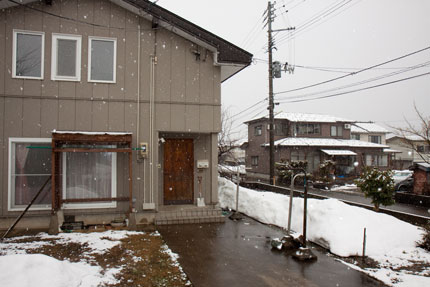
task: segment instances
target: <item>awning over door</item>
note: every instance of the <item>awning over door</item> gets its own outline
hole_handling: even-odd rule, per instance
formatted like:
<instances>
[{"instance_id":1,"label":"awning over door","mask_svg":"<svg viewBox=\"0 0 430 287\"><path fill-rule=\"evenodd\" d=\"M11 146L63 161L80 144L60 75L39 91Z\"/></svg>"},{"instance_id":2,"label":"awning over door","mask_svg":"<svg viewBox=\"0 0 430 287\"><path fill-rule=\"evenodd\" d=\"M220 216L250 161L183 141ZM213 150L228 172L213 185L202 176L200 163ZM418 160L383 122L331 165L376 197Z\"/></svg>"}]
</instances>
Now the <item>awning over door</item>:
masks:
<instances>
[{"instance_id":1,"label":"awning over door","mask_svg":"<svg viewBox=\"0 0 430 287\"><path fill-rule=\"evenodd\" d=\"M322 149L320 150L328 155L335 156L353 156L357 155L356 153L349 150L332 150Z\"/></svg>"}]
</instances>

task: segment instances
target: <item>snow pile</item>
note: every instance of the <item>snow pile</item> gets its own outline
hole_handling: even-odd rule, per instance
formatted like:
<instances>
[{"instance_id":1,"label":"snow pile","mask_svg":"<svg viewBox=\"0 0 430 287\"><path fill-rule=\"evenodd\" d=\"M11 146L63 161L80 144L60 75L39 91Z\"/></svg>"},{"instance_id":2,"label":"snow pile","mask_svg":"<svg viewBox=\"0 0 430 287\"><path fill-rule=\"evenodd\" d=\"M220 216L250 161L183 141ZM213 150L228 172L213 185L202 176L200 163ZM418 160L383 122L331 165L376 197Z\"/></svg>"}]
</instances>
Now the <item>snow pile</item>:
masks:
<instances>
[{"instance_id":1,"label":"snow pile","mask_svg":"<svg viewBox=\"0 0 430 287\"><path fill-rule=\"evenodd\" d=\"M31 286L58 287L73 287L99 286L99 284L113 284L117 281L112 276L102 275L100 267L92 266L86 263L72 263L68 261L61 261L45 255L37 254L21 254L17 255L0 256L0 270L8 270L0 273L0 282L2 282L2 286L15 287Z\"/></svg>"},{"instance_id":2,"label":"snow pile","mask_svg":"<svg viewBox=\"0 0 430 287\"><path fill-rule=\"evenodd\" d=\"M73 242L81 244L87 244L92 253L97 253L101 254L119 244L121 239L125 238L130 235L140 234L138 232L124 231L114 231L110 230L105 232L77 233L61 233L55 236L44 233L39 234L41 241L36 241L25 243L14 243L7 239L2 243L0 243L0 248L5 255L21 254L25 254L27 249L35 249L52 244L49 240L54 239L59 243L67 244L68 243ZM29 238L32 236L22 236L21 239Z\"/></svg>"},{"instance_id":3,"label":"snow pile","mask_svg":"<svg viewBox=\"0 0 430 287\"><path fill-rule=\"evenodd\" d=\"M5 255L0 257L0 270L8 270L8 272L0 272L0 280L2 286L44 286L48 287L53 286L64 286L71 287L78 286L82 287L89 286L98 286L104 284L113 284L118 283L114 276L120 272L122 268L111 268L106 270L101 274L103 270L97 266L92 266L83 260L76 263L72 263L66 260L62 261L56 259L49 256L38 254L26 254L28 250L40 248L40 247L52 245L52 239L57 244L79 243L89 248L88 253L103 254L115 246L121 244L120 240L130 235L140 234L139 232L123 231L111 231L102 232L80 233L63 233L53 236L43 233L38 234L39 241L21 242L17 243L11 242L17 238L6 239L0 245L0 254ZM23 236L19 238L23 241L33 236Z\"/></svg>"},{"instance_id":4,"label":"snow pile","mask_svg":"<svg viewBox=\"0 0 430 287\"><path fill-rule=\"evenodd\" d=\"M340 186L336 185L331 187L330 190L333 191L343 192L352 193L357 191L357 186L354 184L347 184Z\"/></svg>"},{"instance_id":5,"label":"snow pile","mask_svg":"<svg viewBox=\"0 0 430 287\"><path fill-rule=\"evenodd\" d=\"M362 255L363 233L365 227L367 235L366 255L381 263L382 268L410 266L414 260L430 264L430 254L419 248L415 248L415 243L421 239L423 231L417 227L388 215L375 212L365 209L348 205L336 199L319 200L315 199L308 199L307 232L307 239L317 243L325 247L335 254L344 257ZM264 223L276 225L283 228L287 227L288 217L289 196L267 192L260 192L241 187L239 198L239 211L248 215ZM222 208L235 208L236 190L236 185L223 178L219 178L219 200ZM292 219L292 230L301 234L303 226L303 209L304 199L294 197ZM390 284L392 278L384 281ZM428 286L430 286L430 278L427 278ZM392 276L401 276L397 273Z\"/></svg>"}]
</instances>

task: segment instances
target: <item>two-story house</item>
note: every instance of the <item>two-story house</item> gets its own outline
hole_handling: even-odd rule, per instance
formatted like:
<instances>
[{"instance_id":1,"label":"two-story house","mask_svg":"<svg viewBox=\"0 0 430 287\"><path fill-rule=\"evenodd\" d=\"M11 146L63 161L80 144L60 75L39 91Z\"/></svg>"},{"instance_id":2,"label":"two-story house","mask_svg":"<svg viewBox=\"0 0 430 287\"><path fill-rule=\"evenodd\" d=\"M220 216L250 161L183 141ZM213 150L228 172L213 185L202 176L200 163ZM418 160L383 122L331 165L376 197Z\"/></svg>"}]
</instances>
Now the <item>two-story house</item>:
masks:
<instances>
[{"instance_id":1,"label":"two-story house","mask_svg":"<svg viewBox=\"0 0 430 287\"><path fill-rule=\"evenodd\" d=\"M359 140L369 142L386 145L386 136L389 132L388 130L372 122L354 122L351 126L351 139Z\"/></svg>"},{"instance_id":2,"label":"two-story house","mask_svg":"<svg viewBox=\"0 0 430 287\"><path fill-rule=\"evenodd\" d=\"M415 163L430 162L430 145L428 141L421 137L414 135L401 136L399 135L392 135L387 138L387 145L389 145L391 149L397 150L401 153L397 153L394 160L395 165L397 169L406 169Z\"/></svg>"},{"instance_id":3,"label":"two-story house","mask_svg":"<svg viewBox=\"0 0 430 287\"><path fill-rule=\"evenodd\" d=\"M388 167L388 155L383 152L388 146L382 144L351 139L351 127L354 121L327 115L295 113L280 113L275 116L275 162L284 161L307 161L309 173L318 171L320 163L328 159L336 161L336 175L343 176L358 172L363 165L378 166L384 168ZM248 126L248 142L245 146L246 155L247 177L268 179L269 169L269 119L264 117L246 122ZM353 165L357 162L358 166Z\"/></svg>"},{"instance_id":4,"label":"two-story house","mask_svg":"<svg viewBox=\"0 0 430 287\"><path fill-rule=\"evenodd\" d=\"M217 134L221 128L221 84L251 63L252 55L225 40L147 0L69 0L25 1L0 1L0 228L5 228L25 207L43 185L47 184L21 224L22 227L46 228L50 222L61 221L61 214L69 215L88 224L100 223L127 216L138 224L157 221L161 224L218 220L220 212L217 208ZM193 210L198 198L206 204L203 212ZM159 217L167 210L172 217Z\"/></svg>"}]
</instances>

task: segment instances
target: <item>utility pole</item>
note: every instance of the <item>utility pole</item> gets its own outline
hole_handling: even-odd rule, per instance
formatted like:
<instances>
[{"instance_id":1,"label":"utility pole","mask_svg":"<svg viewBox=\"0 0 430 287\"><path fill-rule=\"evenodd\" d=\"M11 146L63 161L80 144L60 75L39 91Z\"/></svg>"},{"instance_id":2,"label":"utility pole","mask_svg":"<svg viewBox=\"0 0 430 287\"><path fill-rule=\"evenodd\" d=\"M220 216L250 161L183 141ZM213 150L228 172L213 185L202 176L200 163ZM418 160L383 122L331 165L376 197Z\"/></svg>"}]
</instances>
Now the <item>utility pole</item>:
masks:
<instances>
[{"instance_id":1,"label":"utility pole","mask_svg":"<svg viewBox=\"0 0 430 287\"><path fill-rule=\"evenodd\" d=\"M274 42L272 36L272 32L277 32L293 30L296 28L292 27L288 27L290 28L272 30L272 23L275 17L274 13L275 9L274 6L276 2L272 5L270 0L268 1L267 14L268 38L268 56L269 90L269 147L269 158L270 172L269 170L270 183L274 185L275 183L275 160L274 137L274 105L275 107L274 98L273 87L274 69L273 56L272 54L274 46ZM280 77L280 69L279 71L279 75L276 75L276 77Z\"/></svg>"},{"instance_id":2,"label":"utility pole","mask_svg":"<svg viewBox=\"0 0 430 287\"><path fill-rule=\"evenodd\" d=\"M270 142L269 150L270 164L269 162L270 170L270 183L274 185L275 181L275 174L274 170L275 166L274 153L274 109L273 86L273 64L272 51L273 47L272 30L272 23L274 19L273 15L273 11L274 5L273 6L269 0L268 2L267 14L268 30L268 56L269 66L268 70L269 76L269 108L268 106L269 112L269 144Z\"/></svg>"}]
</instances>

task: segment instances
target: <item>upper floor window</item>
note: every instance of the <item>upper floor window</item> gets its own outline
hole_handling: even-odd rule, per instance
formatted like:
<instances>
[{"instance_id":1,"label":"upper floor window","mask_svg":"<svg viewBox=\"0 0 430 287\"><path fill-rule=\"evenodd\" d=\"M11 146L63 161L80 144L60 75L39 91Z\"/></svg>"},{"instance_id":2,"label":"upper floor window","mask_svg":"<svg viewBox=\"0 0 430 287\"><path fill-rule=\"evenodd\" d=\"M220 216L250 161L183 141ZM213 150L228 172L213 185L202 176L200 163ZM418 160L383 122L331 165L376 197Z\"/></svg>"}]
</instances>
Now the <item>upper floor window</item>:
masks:
<instances>
[{"instance_id":1,"label":"upper floor window","mask_svg":"<svg viewBox=\"0 0 430 287\"><path fill-rule=\"evenodd\" d=\"M296 124L296 135L303 135L316 134L320 134L320 124L314 123L298 123L300 124Z\"/></svg>"},{"instance_id":2,"label":"upper floor window","mask_svg":"<svg viewBox=\"0 0 430 287\"><path fill-rule=\"evenodd\" d=\"M259 126L255 126L254 129L254 135L258 136L262 135L262 127L260 124Z\"/></svg>"},{"instance_id":3,"label":"upper floor window","mask_svg":"<svg viewBox=\"0 0 430 287\"><path fill-rule=\"evenodd\" d=\"M280 136L287 136L287 124L285 123L276 123L275 126L275 135Z\"/></svg>"},{"instance_id":4,"label":"upper floor window","mask_svg":"<svg viewBox=\"0 0 430 287\"><path fill-rule=\"evenodd\" d=\"M259 158L258 156L251 156L251 165L254 166L258 166L258 162Z\"/></svg>"},{"instance_id":5,"label":"upper floor window","mask_svg":"<svg viewBox=\"0 0 430 287\"><path fill-rule=\"evenodd\" d=\"M52 34L52 57L51 80L80 81L81 71L80 67L81 65L81 36L72 35L68 35Z\"/></svg>"},{"instance_id":6,"label":"upper floor window","mask_svg":"<svg viewBox=\"0 0 430 287\"><path fill-rule=\"evenodd\" d=\"M116 39L112 38L89 37L89 54L88 77L88 82L95 82L116 83Z\"/></svg>"},{"instance_id":7,"label":"upper floor window","mask_svg":"<svg viewBox=\"0 0 430 287\"><path fill-rule=\"evenodd\" d=\"M331 136L340 137L341 137L343 133L343 129L342 126L331 126Z\"/></svg>"},{"instance_id":8,"label":"upper floor window","mask_svg":"<svg viewBox=\"0 0 430 287\"><path fill-rule=\"evenodd\" d=\"M369 142L375 143L377 144L381 144L381 136L369 135Z\"/></svg>"},{"instance_id":9,"label":"upper floor window","mask_svg":"<svg viewBox=\"0 0 430 287\"><path fill-rule=\"evenodd\" d=\"M13 30L13 44L12 67L12 76L16 78L39 79L43 79L44 69L43 70L44 54L44 32L39 32L25 31Z\"/></svg>"},{"instance_id":10,"label":"upper floor window","mask_svg":"<svg viewBox=\"0 0 430 287\"><path fill-rule=\"evenodd\" d=\"M358 140L360 140L360 134L351 134L351 139Z\"/></svg>"},{"instance_id":11,"label":"upper floor window","mask_svg":"<svg viewBox=\"0 0 430 287\"><path fill-rule=\"evenodd\" d=\"M417 151L421 153L430 153L430 146L426 145L428 146L422 145L418 145L417 147Z\"/></svg>"}]
</instances>

